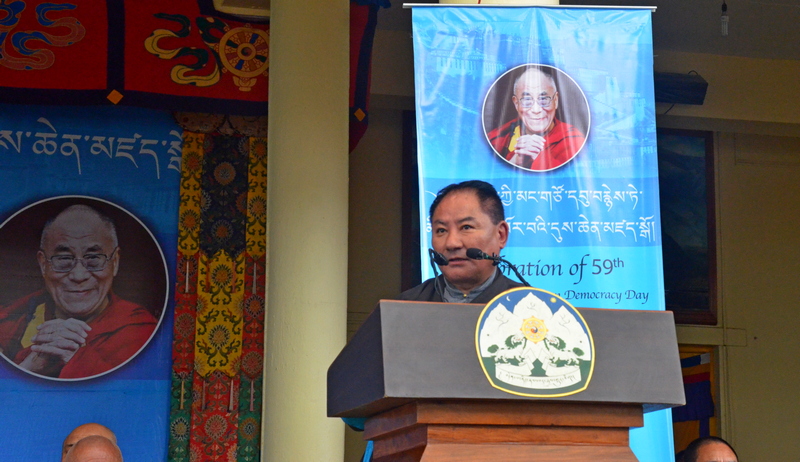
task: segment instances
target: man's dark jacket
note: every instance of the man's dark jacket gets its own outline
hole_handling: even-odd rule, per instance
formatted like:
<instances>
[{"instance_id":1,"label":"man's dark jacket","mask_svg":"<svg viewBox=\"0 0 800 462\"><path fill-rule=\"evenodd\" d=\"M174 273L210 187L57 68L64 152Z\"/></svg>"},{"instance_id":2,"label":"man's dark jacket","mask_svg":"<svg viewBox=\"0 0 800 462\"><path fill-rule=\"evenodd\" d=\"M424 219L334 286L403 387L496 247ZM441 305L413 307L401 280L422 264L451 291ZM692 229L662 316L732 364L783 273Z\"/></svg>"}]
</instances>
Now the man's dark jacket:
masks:
<instances>
[{"instance_id":1,"label":"man's dark jacket","mask_svg":"<svg viewBox=\"0 0 800 462\"><path fill-rule=\"evenodd\" d=\"M520 287L524 285L510 279L498 272L493 282L478 296L469 303L485 304L501 293L513 288ZM434 279L432 278L419 285L400 294L397 298L399 300L420 301L443 302L435 288ZM438 277L441 288L445 285L442 274Z\"/></svg>"}]
</instances>

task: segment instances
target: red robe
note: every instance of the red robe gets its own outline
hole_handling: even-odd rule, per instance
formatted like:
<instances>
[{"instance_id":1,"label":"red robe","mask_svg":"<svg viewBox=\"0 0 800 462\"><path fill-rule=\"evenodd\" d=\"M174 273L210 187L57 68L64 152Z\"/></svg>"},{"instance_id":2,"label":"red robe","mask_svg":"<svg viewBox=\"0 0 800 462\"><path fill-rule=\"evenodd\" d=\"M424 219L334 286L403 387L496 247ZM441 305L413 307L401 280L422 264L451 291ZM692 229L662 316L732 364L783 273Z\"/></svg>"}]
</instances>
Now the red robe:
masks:
<instances>
[{"instance_id":1,"label":"red robe","mask_svg":"<svg viewBox=\"0 0 800 462\"><path fill-rule=\"evenodd\" d=\"M104 373L122 364L133 356L144 346L157 326L157 319L143 307L110 294L110 302L101 315L87 324L93 329L88 332L86 342L60 370L57 377L62 378L85 378ZM46 303L45 320L54 319L54 309L52 300L46 292L40 291L16 301L5 307L0 308L0 348L5 356L20 364L31 352L30 347L22 348L20 341L39 304Z\"/></svg>"},{"instance_id":2,"label":"red robe","mask_svg":"<svg viewBox=\"0 0 800 462\"><path fill-rule=\"evenodd\" d=\"M539 171L551 170L560 166L572 159L583 146L585 139L584 135L572 125L553 119L554 125L552 129L544 135L546 145L537 158L529 165L522 165L523 168ZM495 129L488 133L489 141L499 155L509 161L514 157L514 151L509 149L510 142L516 128L521 125L518 117L500 127Z\"/></svg>"}]
</instances>

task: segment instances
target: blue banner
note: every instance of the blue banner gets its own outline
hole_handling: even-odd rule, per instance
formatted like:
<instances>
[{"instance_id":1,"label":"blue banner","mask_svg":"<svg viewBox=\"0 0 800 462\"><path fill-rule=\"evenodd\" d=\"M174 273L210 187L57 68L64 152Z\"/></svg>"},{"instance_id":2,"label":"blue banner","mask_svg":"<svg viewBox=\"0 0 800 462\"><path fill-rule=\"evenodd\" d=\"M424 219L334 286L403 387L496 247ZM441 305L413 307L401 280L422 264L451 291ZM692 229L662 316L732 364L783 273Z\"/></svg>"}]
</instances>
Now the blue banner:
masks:
<instances>
[{"instance_id":1,"label":"blue banner","mask_svg":"<svg viewBox=\"0 0 800 462\"><path fill-rule=\"evenodd\" d=\"M4 448L4 461L59 460L62 441L73 428L86 422L98 422L113 429L127 461L166 460L170 385L172 322L182 131L169 113L131 108L18 106L0 105L0 273L0 401L4 406L0 418L0 443ZM53 341L66 330L84 337L74 349L68 341Z\"/></svg>"},{"instance_id":2,"label":"blue banner","mask_svg":"<svg viewBox=\"0 0 800 462\"><path fill-rule=\"evenodd\" d=\"M651 18L650 9L614 9L523 7L413 7L416 103L420 199L421 232L423 280L433 276L428 263L427 243L431 242L428 210L438 190L451 183L478 178L494 184L504 203L511 234L504 254L533 286L551 291L578 307L661 310L665 308L662 263L656 139ZM632 447L641 461L673 461L671 420L669 410L646 415L646 428L632 431Z\"/></svg>"}]
</instances>

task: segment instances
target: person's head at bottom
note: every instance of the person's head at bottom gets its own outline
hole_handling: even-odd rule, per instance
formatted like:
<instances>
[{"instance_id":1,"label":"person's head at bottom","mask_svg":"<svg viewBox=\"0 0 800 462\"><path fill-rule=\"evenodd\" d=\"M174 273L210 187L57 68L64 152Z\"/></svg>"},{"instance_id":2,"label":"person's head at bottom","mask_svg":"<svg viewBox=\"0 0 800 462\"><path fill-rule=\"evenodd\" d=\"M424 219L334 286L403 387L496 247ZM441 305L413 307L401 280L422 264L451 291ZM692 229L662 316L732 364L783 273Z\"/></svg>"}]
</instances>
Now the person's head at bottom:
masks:
<instances>
[{"instance_id":1,"label":"person's head at bottom","mask_svg":"<svg viewBox=\"0 0 800 462\"><path fill-rule=\"evenodd\" d=\"M468 248L476 248L490 255L498 255L508 242L509 226L505 220L503 206L496 189L490 184L477 179L447 186L439 192L430 209L430 219L432 230L432 248L449 260L449 264L441 267L442 273L449 284L465 294L484 283L492 276L496 269L491 260L474 260L467 257L466 252Z\"/></svg>"},{"instance_id":2,"label":"person's head at bottom","mask_svg":"<svg viewBox=\"0 0 800 462\"><path fill-rule=\"evenodd\" d=\"M682 454L682 461L687 462L738 462L738 456L730 444L721 438L710 436L708 437L702 437L695 440L689 444Z\"/></svg>"},{"instance_id":3,"label":"person's head at bottom","mask_svg":"<svg viewBox=\"0 0 800 462\"><path fill-rule=\"evenodd\" d=\"M64 459L64 462L123 462L121 451L115 443L105 437L97 435L92 435L79 440L68 452Z\"/></svg>"},{"instance_id":4,"label":"person's head at bottom","mask_svg":"<svg viewBox=\"0 0 800 462\"><path fill-rule=\"evenodd\" d=\"M108 428L103 425L96 423L86 423L79 426L72 430L62 443L62 462L70 449L79 441L89 436L101 436L106 438L116 444L117 442L116 435Z\"/></svg>"}]
</instances>

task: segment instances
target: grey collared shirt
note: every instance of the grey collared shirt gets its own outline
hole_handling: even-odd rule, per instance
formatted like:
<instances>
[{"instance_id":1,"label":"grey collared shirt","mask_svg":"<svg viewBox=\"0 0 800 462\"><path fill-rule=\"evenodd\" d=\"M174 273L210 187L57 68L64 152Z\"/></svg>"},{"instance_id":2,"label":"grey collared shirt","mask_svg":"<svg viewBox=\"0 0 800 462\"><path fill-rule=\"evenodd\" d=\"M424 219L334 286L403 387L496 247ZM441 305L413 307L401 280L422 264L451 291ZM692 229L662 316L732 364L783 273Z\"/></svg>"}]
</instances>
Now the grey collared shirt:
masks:
<instances>
[{"instance_id":1,"label":"grey collared shirt","mask_svg":"<svg viewBox=\"0 0 800 462\"><path fill-rule=\"evenodd\" d=\"M443 295L443 301L449 303L470 303L482 293L486 288L490 286L497 276L497 270L495 270L489 278L484 283L470 291L469 293L465 294L461 291L453 287L447 282L446 278L443 278L445 282L445 289Z\"/></svg>"}]
</instances>

